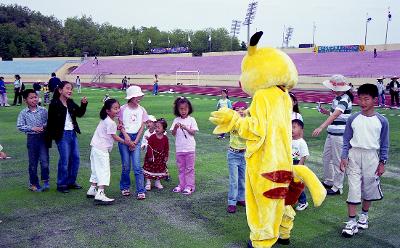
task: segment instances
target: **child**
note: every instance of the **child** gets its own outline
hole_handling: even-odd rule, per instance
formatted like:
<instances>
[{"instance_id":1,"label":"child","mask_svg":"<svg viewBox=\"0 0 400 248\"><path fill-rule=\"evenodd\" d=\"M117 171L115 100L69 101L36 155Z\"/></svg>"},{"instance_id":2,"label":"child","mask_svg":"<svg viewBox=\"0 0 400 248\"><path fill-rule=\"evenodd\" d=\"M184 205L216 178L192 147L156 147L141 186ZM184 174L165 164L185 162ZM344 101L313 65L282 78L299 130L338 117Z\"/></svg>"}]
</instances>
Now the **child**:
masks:
<instances>
[{"instance_id":1,"label":"child","mask_svg":"<svg viewBox=\"0 0 400 248\"><path fill-rule=\"evenodd\" d=\"M244 157L246 149L246 141L239 136L238 132L235 130L230 132L230 146L227 153L227 158L229 173L229 183L228 202L227 213L235 213L237 209L237 205L245 207L245 174L246 162ZM233 109L238 112L241 117L245 117L246 115L245 111L247 108L246 102L239 101L233 104Z\"/></svg>"},{"instance_id":2,"label":"child","mask_svg":"<svg viewBox=\"0 0 400 248\"><path fill-rule=\"evenodd\" d=\"M323 184L327 189L327 195L335 195L342 194L343 188L344 173L340 169L340 155L343 143L343 135L347 120L351 114L353 97L352 93L349 91L351 88L346 81L345 77L341 75L334 75L328 80L323 82L324 86L332 90L335 95L331 106L331 110L329 111L321 107L319 110L321 113L330 116L320 126L313 131L312 136L316 137L321 133L323 129L327 127L327 132L328 134L325 142L323 154L324 176Z\"/></svg>"},{"instance_id":3,"label":"child","mask_svg":"<svg viewBox=\"0 0 400 248\"><path fill-rule=\"evenodd\" d=\"M378 89L378 103L380 107L385 107L385 88L383 80L384 80L384 77L381 77L377 79L377 85L376 85Z\"/></svg>"},{"instance_id":4,"label":"child","mask_svg":"<svg viewBox=\"0 0 400 248\"><path fill-rule=\"evenodd\" d=\"M44 84L42 88L43 94L43 100L44 106L45 106L50 103L50 95L49 91L48 82L44 82Z\"/></svg>"},{"instance_id":5,"label":"child","mask_svg":"<svg viewBox=\"0 0 400 248\"><path fill-rule=\"evenodd\" d=\"M113 99L108 99L104 104L100 112L100 121L92 138L91 143L92 147L90 157L92 174L90 178L91 186L87 192L87 198L94 198L96 203L105 205L112 204L114 200L107 197L104 192L105 186L109 186L110 182L110 160L109 153L111 152L114 140L115 141L125 144L129 144L129 137L123 128L121 128L121 132L124 136L125 140L116 135L117 130L117 126L114 120L120 110L120 106L117 100Z\"/></svg>"},{"instance_id":6,"label":"child","mask_svg":"<svg viewBox=\"0 0 400 248\"><path fill-rule=\"evenodd\" d=\"M32 86L38 97L38 105L41 106L41 82L42 81L38 80L34 83L33 82L33 86Z\"/></svg>"},{"instance_id":7,"label":"child","mask_svg":"<svg viewBox=\"0 0 400 248\"><path fill-rule=\"evenodd\" d=\"M151 135L148 141L148 146L146 154L144 160L144 164L143 169L146 180L146 190L151 190L151 180L155 180L155 187L158 189L164 189L159 179L167 178L168 176L167 168L166 164L168 160L169 156L169 143L168 138L165 134L167 127L167 122L163 118L156 120L155 129L155 134Z\"/></svg>"},{"instance_id":8,"label":"child","mask_svg":"<svg viewBox=\"0 0 400 248\"><path fill-rule=\"evenodd\" d=\"M59 155L57 181L57 191L64 193L68 193L70 189L80 189L82 188L76 181L80 164L80 156L78 140L76 133L80 134L81 132L77 122L76 117L81 117L85 114L88 102L85 96L81 100L81 106L78 106L71 98L73 91L73 84L66 81L62 81L55 90L53 98L49 106L48 130L50 141L54 139L58 147Z\"/></svg>"},{"instance_id":9,"label":"child","mask_svg":"<svg viewBox=\"0 0 400 248\"><path fill-rule=\"evenodd\" d=\"M289 94L291 98L293 107L292 116L292 120L297 119L301 120L303 123L303 119L300 113L298 102L297 98L296 97L293 93L289 93Z\"/></svg>"},{"instance_id":10,"label":"child","mask_svg":"<svg viewBox=\"0 0 400 248\"><path fill-rule=\"evenodd\" d=\"M20 113L17 120L17 126L18 130L27 134L27 143L29 162L29 176L30 182L29 191L37 192L49 190L49 150L46 143L45 131L47 124L48 114L45 108L38 106L38 94L32 89L28 89L23 92L23 98L27 105L27 108L23 109ZM37 171L39 160L41 167L41 179L43 182L43 188L40 186Z\"/></svg>"},{"instance_id":11,"label":"child","mask_svg":"<svg viewBox=\"0 0 400 248\"><path fill-rule=\"evenodd\" d=\"M296 119L292 120L292 152L293 164L296 165L304 165L305 161L308 157L309 156L309 152L307 144L303 138L304 123L299 119ZM308 207L308 203L307 201L305 192L303 191L299 197L298 201L298 205L296 206L296 210L300 211L304 210Z\"/></svg>"},{"instance_id":12,"label":"child","mask_svg":"<svg viewBox=\"0 0 400 248\"><path fill-rule=\"evenodd\" d=\"M136 192L138 200L144 200L146 191L144 187L144 177L140 162L141 143L141 139L144 129L144 124L148 119L147 111L139 104L144 95L139 86L131 86L126 91L128 103L122 106L119 115L119 126L124 128L128 134L129 138L129 145L118 143L122 164L122 170L120 182L120 188L122 196L130 196L130 171L132 165L136 183ZM123 138L122 133L119 137Z\"/></svg>"},{"instance_id":13,"label":"child","mask_svg":"<svg viewBox=\"0 0 400 248\"><path fill-rule=\"evenodd\" d=\"M76 85L77 89L77 91L80 95L81 91L81 83L79 75L78 75L75 80Z\"/></svg>"},{"instance_id":14,"label":"child","mask_svg":"<svg viewBox=\"0 0 400 248\"><path fill-rule=\"evenodd\" d=\"M347 122L343 139L343 148L341 156L340 170L345 171L348 177L349 190L347 199L349 220L342 231L342 235L346 237L351 237L358 232L358 228L364 229L368 229L368 211L371 205L371 201L381 200L383 196L380 185L380 176L385 172L385 165L388 158L389 144L389 125L388 120L379 113L375 112L374 107L378 95L378 91L376 86L372 84L365 84L360 86L357 93L359 98L359 104L362 111L352 115ZM362 211L357 222L356 220L357 206L362 203Z\"/></svg>"},{"instance_id":15,"label":"child","mask_svg":"<svg viewBox=\"0 0 400 248\"><path fill-rule=\"evenodd\" d=\"M173 192L177 193L181 192L185 195L189 195L195 191L195 151L196 143L194 138L196 131L199 131L195 118L191 117L190 115L193 111L192 105L188 99L184 97L178 97L174 103L174 113L176 117L171 126L172 135L175 136L176 156L176 161L179 173L179 185L174 188Z\"/></svg>"},{"instance_id":16,"label":"child","mask_svg":"<svg viewBox=\"0 0 400 248\"><path fill-rule=\"evenodd\" d=\"M218 110L223 107L226 107L232 109L232 105L228 95L228 90L226 89L222 89L221 92L221 100L220 98L217 104L217 110ZM218 139L224 139L225 137L225 133L222 133L217 136Z\"/></svg>"},{"instance_id":17,"label":"child","mask_svg":"<svg viewBox=\"0 0 400 248\"><path fill-rule=\"evenodd\" d=\"M4 77L0 77L0 107L2 106L6 107L11 106L8 104L8 100L7 96L5 83L4 81Z\"/></svg>"},{"instance_id":18,"label":"child","mask_svg":"<svg viewBox=\"0 0 400 248\"><path fill-rule=\"evenodd\" d=\"M17 104L18 106L21 105L22 101L22 93L24 90L24 86L22 82L21 83L21 78L19 74L15 75L14 87L14 91L15 95L14 96L14 100L12 105L15 106ZM17 103L18 101L18 105Z\"/></svg>"},{"instance_id":19,"label":"child","mask_svg":"<svg viewBox=\"0 0 400 248\"><path fill-rule=\"evenodd\" d=\"M146 128L146 132L145 130L142 140L141 146L142 150L143 150L147 149L148 141L151 135L155 133L155 122L157 121L155 117L152 115L148 115L148 120L145 122L147 130Z\"/></svg>"}]
</instances>

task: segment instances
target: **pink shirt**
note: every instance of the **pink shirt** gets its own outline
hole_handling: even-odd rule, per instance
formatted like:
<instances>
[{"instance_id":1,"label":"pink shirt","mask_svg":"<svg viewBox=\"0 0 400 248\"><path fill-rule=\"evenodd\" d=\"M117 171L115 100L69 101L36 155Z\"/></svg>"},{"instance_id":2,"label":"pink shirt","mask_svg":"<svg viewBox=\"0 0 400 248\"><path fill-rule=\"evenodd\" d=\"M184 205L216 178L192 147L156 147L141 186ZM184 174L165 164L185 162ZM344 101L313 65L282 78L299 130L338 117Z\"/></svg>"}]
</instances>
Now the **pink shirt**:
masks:
<instances>
[{"instance_id":1,"label":"pink shirt","mask_svg":"<svg viewBox=\"0 0 400 248\"><path fill-rule=\"evenodd\" d=\"M132 134L134 134L138 132L142 124L148 120L148 116L147 112L143 107L139 105L138 107L133 109L127 104L124 104L120 109L119 116L118 116L120 121L122 121L124 127L127 133Z\"/></svg>"},{"instance_id":2,"label":"pink shirt","mask_svg":"<svg viewBox=\"0 0 400 248\"><path fill-rule=\"evenodd\" d=\"M112 136L112 134L116 134L117 130L117 125L108 115L105 120L101 120L96 129L91 141L90 145L98 149L105 151L111 152L113 146L114 140Z\"/></svg>"},{"instance_id":3,"label":"pink shirt","mask_svg":"<svg viewBox=\"0 0 400 248\"><path fill-rule=\"evenodd\" d=\"M175 140L176 152L191 152L195 151L196 143L193 135L191 135L185 130L180 129L182 128L178 128L175 136ZM183 119L180 117L176 117L173 122L171 126L170 130L173 130L176 123L180 123L184 125L193 130L197 131L199 130L196 121L193 117L189 116L187 118Z\"/></svg>"}]
</instances>

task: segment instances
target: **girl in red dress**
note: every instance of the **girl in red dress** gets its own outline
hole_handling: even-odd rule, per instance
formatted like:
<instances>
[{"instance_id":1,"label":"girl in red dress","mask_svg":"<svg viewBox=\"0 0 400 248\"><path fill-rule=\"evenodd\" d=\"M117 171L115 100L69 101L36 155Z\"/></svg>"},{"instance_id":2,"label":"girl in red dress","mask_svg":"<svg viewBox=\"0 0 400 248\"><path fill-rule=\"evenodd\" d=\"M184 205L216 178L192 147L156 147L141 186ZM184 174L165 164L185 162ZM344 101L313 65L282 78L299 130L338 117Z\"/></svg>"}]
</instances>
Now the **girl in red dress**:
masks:
<instances>
[{"instance_id":1,"label":"girl in red dress","mask_svg":"<svg viewBox=\"0 0 400 248\"><path fill-rule=\"evenodd\" d=\"M167 123L165 119L161 118L156 121L155 128L155 133L149 137L148 142L147 151L144 160L143 172L146 179L146 190L151 190L151 180L155 180L154 186L158 189L163 189L160 180L168 177L168 172L166 164L168 160L169 154L169 143L168 138L165 134L167 127Z\"/></svg>"}]
</instances>

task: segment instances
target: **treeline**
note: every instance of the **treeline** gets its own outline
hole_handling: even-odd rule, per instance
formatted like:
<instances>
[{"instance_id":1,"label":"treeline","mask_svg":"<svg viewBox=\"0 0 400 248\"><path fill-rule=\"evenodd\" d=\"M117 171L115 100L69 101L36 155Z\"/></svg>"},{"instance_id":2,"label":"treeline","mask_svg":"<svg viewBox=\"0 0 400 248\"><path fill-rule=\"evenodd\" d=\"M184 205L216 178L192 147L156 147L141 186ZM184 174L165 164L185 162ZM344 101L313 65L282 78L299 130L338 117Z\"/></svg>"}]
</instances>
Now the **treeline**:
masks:
<instances>
[{"instance_id":1,"label":"treeline","mask_svg":"<svg viewBox=\"0 0 400 248\"><path fill-rule=\"evenodd\" d=\"M189 47L194 55L200 55L204 52L214 51L245 50L247 45L243 42L240 44L237 38L232 39L225 28L211 29L196 31L190 31L178 29L169 32L161 31L156 27L133 27L129 29L112 26L108 23L100 24L94 22L91 17L84 16L67 18L64 23L53 16L45 16L40 13L18 5L8 5L0 4L0 56L5 60L9 60L15 57L36 57L59 56L82 56L85 51L91 56L103 56L141 54L148 53L150 48L161 47ZM211 34L211 42L208 41Z\"/></svg>"}]
</instances>

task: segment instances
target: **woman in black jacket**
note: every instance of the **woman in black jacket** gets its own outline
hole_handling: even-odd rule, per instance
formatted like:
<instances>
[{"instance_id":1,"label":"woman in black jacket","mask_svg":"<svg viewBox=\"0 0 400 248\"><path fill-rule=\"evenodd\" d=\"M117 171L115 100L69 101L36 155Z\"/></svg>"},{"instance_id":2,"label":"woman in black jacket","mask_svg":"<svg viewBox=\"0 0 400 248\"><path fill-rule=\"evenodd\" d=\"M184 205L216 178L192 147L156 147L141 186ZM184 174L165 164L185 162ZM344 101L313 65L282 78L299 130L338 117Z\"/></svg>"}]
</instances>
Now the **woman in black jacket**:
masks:
<instances>
[{"instance_id":1,"label":"woman in black jacket","mask_svg":"<svg viewBox=\"0 0 400 248\"><path fill-rule=\"evenodd\" d=\"M69 193L68 189L81 189L82 187L78 184L76 182L80 162L79 145L76 133L81 133L75 117L81 117L85 114L87 105L88 103L86 97L83 97L81 101L81 106L78 106L71 98L73 90L73 85L69 82L63 81L56 89L52 100L49 106L48 119L47 127L50 140L55 140L58 148L59 154L57 181L57 191L64 193Z\"/></svg>"}]
</instances>

